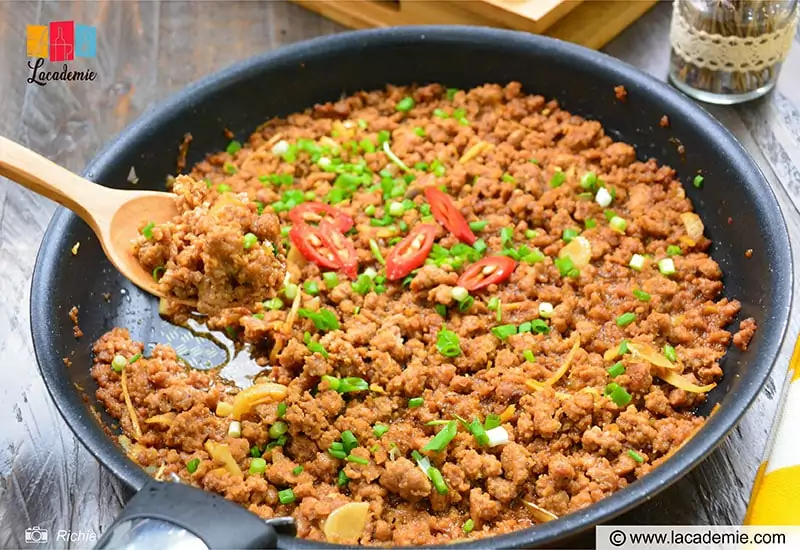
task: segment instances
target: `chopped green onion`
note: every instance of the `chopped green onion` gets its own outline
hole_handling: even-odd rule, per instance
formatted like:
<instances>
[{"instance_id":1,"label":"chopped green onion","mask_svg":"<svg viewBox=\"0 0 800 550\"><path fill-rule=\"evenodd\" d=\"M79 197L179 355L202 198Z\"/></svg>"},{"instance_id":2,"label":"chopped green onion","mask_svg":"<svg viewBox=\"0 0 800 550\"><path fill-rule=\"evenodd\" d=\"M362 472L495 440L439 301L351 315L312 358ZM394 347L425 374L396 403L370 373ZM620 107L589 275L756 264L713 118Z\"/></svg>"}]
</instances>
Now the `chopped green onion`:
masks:
<instances>
[{"instance_id":1,"label":"chopped green onion","mask_svg":"<svg viewBox=\"0 0 800 550\"><path fill-rule=\"evenodd\" d=\"M365 391L369 389L369 385L367 381L358 377L346 377L340 380L340 379L328 376L323 376L322 379L327 381L331 384L331 388L340 393L345 393L361 391ZM332 384L332 380L336 382Z\"/></svg>"},{"instance_id":2,"label":"chopped green onion","mask_svg":"<svg viewBox=\"0 0 800 550\"><path fill-rule=\"evenodd\" d=\"M232 421L229 426L228 431L228 436L234 438L241 438L241 423L238 421Z\"/></svg>"},{"instance_id":3,"label":"chopped green onion","mask_svg":"<svg viewBox=\"0 0 800 550\"><path fill-rule=\"evenodd\" d=\"M703 187L704 177L699 174L694 177L693 182L694 187L699 188Z\"/></svg>"},{"instance_id":4,"label":"chopped green onion","mask_svg":"<svg viewBox=\"0 0 800 550\"><path fill-rule=\"evenodd\" d=\"M610 383L605 387L604 394L607 396L619 407L625 407L632 399L632 398L625 388L615 383Z\"/></svg>"},{"instance_id":5,"label":"chopped green onion","mask_svg":"<svg viewBox=\"0 0 800 550\"><path fill-rule=\"evenodd\" d=\"M369 205L364 208L364 213L369 216L373 216L375 214L376 210L376 206L372 204Z\"/></svg>"},{"instance_id":6,"label":"chopped green onion","mask_svg":"<svg viewBox=\"0 0 800 550\"><path fill-rule=\"evenodd\" d=\"M379 246L374 239L370 239L369 242L371 251L373 255L376 259L382 266L386 264L384 257L383 257Z\"/></svg>"},{"instance_id":7,"label":"chopped green onion","mask_svg":"<svg viewBox=\"0 0 800 550\"><path fill-rule=\"evenodd\" d=\"M137 362L142 356L142 354L140 353L138 353L136 354L130 358L129 363L129 364L133 364Z\"/></svg>"},{"instance_id":8,"label":"chopped green onion","mask_svg":"<svg viewBox=\"0 0 800 550\"><path fill-rule=\"evenodd\" d=\"M533 239L537 237L538 235L538 231L529 229L525 231L525 237L528 239Z\"/></svg>"},{"instance_id":9,"label":"chopped green onion","mask_svg":"<svg viewBox=\"0 0 800 550\"><path fill-rule=\"evenodd\" d=\"M622 362L617 362L611 367L607 369L608 374L613 378L621 375L625 373L625 368Z\"/></svg>"},{"instance_id":10,"label":"chopped green onion","mask_svg":"<svg viewBox=\"0 0 800 550\"><path fill-rule=\"evenodd\" d=\"M200 459L196 458L195 458L186 463L186 467L187 471L191 474L195 473L200 463Z\"/></svg>"},{"instance_id":11,"label":"chopped green onion","mask_svg":"<svg viewBox=\"0 0 800 550\"><path fill-rule=\"evenodd\" d=\"M428 470L428 474L437 492L442 495L447 494L449 490L447 485L440 471L436 467L431 466Z\"/></svg>"},{"instance_id":12,"label":"chopped green onion","mask_svg":"<svg viewBox=\"0 0 800 550\"><path fill-rule=\"evenodd\" d=\"M613 198L607 189L602 186L597 192L595 196L595 202L604 208L610 205L613 200Z\"/></svg>"},{"instance_id":13,"label":"chopped green onion","mask_svg":"<svg viewBox=\"0 0 800 550\"><path fill-rule=\"evenodd\" d=\"M383 141L383 150L386 155L390 160L404 171L409 173L410 169L401 159L394 154L390 148L388 141Z\"/></svg>"},{"instance_id":14,"label":"chopped green onion","mask_svg":"<svg viewBox=\"0 0 800 550\"><path fill-rule=\"evenodd\" d=\"M554 311L554 307L551 303L547 302L541 302L538 309L539 316L543 318L549 318L553 315Z\"/></svg>"},{"instance_id":15,"label":"chopped green onion","mask_svg":"<svg viewBox=\"0 0 800 550\"><path fill-rule=\"evenodd\" d=\"M475 299L471 296L466 296L468 297L460 302L458 308L460 312L465 312L469 310L474 303Z\"/></svg>"},{"instance_id":16,"label":"chopped green onion","mask_svg":"<svg viewBox=\"0 0 800 550\"><path fill-rule=\"evenodd\" d=\"M334 391L339 391L339 386L341 385L342 381L338 378L326 374L322 376L322 381L327 382L329 387Z\"/></svg>"},{"instance_id":17,"label":"chopped green onion","mask_svg":"<svg viewBox=\"0 0 800 550\"><path fill-rule=\"evenodd\" d=\"M496 297L491 297L487 304L487 308L491 310L495 310L499 309L500 304L500 300Z\"/></svg>"},{"instance_id":18,"label":"chopped green onion","mask_svg":"<svg viewBox=\"0 0 800 550\"><path fill-rule=\"evenodd\" d=\"M616 214L613 210L607 209L605 210L604 211L604 216L609 223L615 216L616 218Z\"/></svg>"},{"instance_id":19,"label":"chopped green onion","mask_svg":"<svg viewBox=\"0 0 800 550\"><path fill-rule=\"evenodd\" d=\"M619 216L614 216L609 222L612 229L620 233L624 233L627 227L627 221Z\"/></svg>"},{"instance_id":20,"label":"chopped green onion","mask_svg":"<svg viewBox=\"0 0 800 550\"><path fill-rule=\"evenodd\" d=\"M546 258L543 252L537 248L534 248L531 252L522 257L521 260L529 264L534 264L542 261Z\"/></svg>"},{"instance_id":21,"label":"chopped green onion","mask_svg":"<svg viewBox=\"0 0 800 550\"><path fill-rule=\"evenodd\" d=\"M379 439L389 431L389 427L385 425L377 424L373 426L373 433L375 437Z\"/></svg>"},{"instance_id":22,"label":"chopped green onion","mask_svg":"<svg viewBox=\"0 0 800 550\"><path fill-rule=\"evenodd\" d=\"M594 171L589 171L582 175L580 183L581 187L588 190L592 190L596 187L597 183L597 176Z\"/></svg>"},{"instance_id":23,"label":"chopped green onion","mask_svg":"<svg viewBox=\"0 0 800 550\"><path fill-rule=\"evenodd\" d=\"M282 419L285 415L287 411L287 404L284 402L282 402L278 404L277 409L277 417Z\"/></svg>"},{"instance_id":24,"label":"chopped green onion","mask_svg":"<svg viewBox=\"0 0 800 550\"><path fill-rule=\"evenodd\" d=\"M250 456L256 458L260 457L262 456L262 452L259 447L254 445L250 450Z\"/></svg>"},{"instance_id":25,"label":"chopped green onion","mask_svg":"<svg viewBox=\"0 0 800 550\"><path fill-rule=\"evenodd\" d=\"M535 356L531 349L527 349L523 351L523 356L527 362L535 362Z\"/></svg>"},{"instance_id":26,"label":"chopped green onion","mask_svg":"<svg viewBox=\"0 0 800 550\"><path fill-rule=\"evenodd\" d=\"M577 278L580 274L579 270L569 256L565 256L562 258L558 258L554 260L554 265L558 268L559 272L562 277L566 277Z\"/></svg>"},{"instance_id":27,"label":"chopped green onion","mask_svg":"<svg viewBox=\"0 0 800 550\"><path fill-rule=\"evenodd\" d=\"M468 296L469 298L469 293L465 287L457 286L452 288L451 292L452 298L458 302L463 302Z\"/></svg>"},{"instance_id":28,"label":"chopped green onion","mask_svg":"<svg viewBox=\"0 0 800 550\"><path fill-rule=\"evenodd\" d=\"M549 183L551 188L557 188L561 186L564 182L566 178L566 174L562 171L555 171Z\"/></svg>"},{"instance_id":29,"label":"chopped green onion","mask_svg":"<svg viewBox=\"0 0 800 550\"><path fill-rule=\"evenodd\" d=\"M229 143L229 144L226 149L226 152L231 155L232 155L241 150L241 143L235 140L234 140Z\"/></svg>"},{"instance_id":30,"label":"chopped green onion","mask_svg":"<svg viewBox=\"0 0 800 550\"><path fill-rule=\"evenodd\" d=\"M152 276L154 281L158 282L160 279L161 275L165 272L166 268L163 266L158 266L153 269Z\"/></svg>"},{"instance_id":31,"label":"chopped green onion","mask_svg":"<svg viewBox=\"0 0 800 550\"><path fill-rule=\"evenodd\" d=\"M627 354L629 351L628 344L629 340L623 340L620 344L618 349L618 353L621 355Z\"/></svg>"},{"instance_id":32,"label":"chopped green onion","mask_svg":"<svg viewBox=\"0 0 800 550\"><path fill-rule=\"evenodd\" d=\"M414 129L413 127L413 132L419 137L424 137L425 135L425 130L421 127L415 127Z\"/></svg>"},{"instance_id":33,"label":"chopped green onion","mask_svg":"<svg viewBox=\"0 0 800 550\"><path fill-rule=\"evenodd\" d=\"M528 322L524 322L518 326L518 333L521 334L526 332L530 332L532 329L532 324L529 320Z\"/></svg>"},{"instance_id":34,"label":"chopped green onion","mask_svg":"<svg viewBox=\"0 0 800 550\"><path fill-rule=\"evenodd\" d=\"M292 469L292 474L296 476L300 475L304 470L304 467L301 465L299 465Z\"/></svg>"},{"instance_id":35,"label":"chopped green onion","mask_svg":"<svg viewBox=\"0 0 800 550\"><path fill-rule=\"evenodd\" d=\"M396 111L406 112L410 111L415 105L415 102L413 98L408 96L399 101L396 105Z\"/></svg>"},{"instance_id":36,"label":"chopped green onion","mask_svg":"<svg viewBox=\"0 0 800 550\"><path fill-rule=\"evenodd\" d=\"M299 290L298 285L292 283L288 283L285 287L283 291L285 297L290 300L293 300L296 296Z\"/></svg>"},{"instance_id":37,"label":"chopped green onion","mask_svg":"<svg viewBox=\"0 0 800 550\"><path fill-rule=\"evenodd\" d=\"M389 215L394 217L398 217L402 216L405 212L405 208L401 202L393 202L389 204L388 211Z\"/></svg>"},{"instance_id":38,"label":"chopped green onion","mask_svg":"<svg viewBox=\"0 0 800 550\"><path fill-rule=\"evenodd\" d=\"M563 230L562 236L562 240L568 243L572 241L576 237L579 235L579 231L575 229L568 228Z\"/></svg>"},{"instance_id":39,"label":"chopped green onion","mask_svg":"<svg viewBox=\"0 0 800 550\"><path fill-rule=\"evenodd\" d=\"M361 273L355 281L351 283L351 287L353 291L360 295L364 295L368 293L374 287L374 283L371 277L364 273Z\"/></svg>"},{"instance_id":40,"label":"chopped green onion","mask_svg":"<svg viewBox=\"0 0 800 550\"><path fill-rule=\"evenodd\" d=\"M452 440L456 436L458 428L458 422L455 420L451 420L448 424L433 437L422 449L422 451L430 451L441 452Z\"/></svg>"},{"instance_id":41,"label":"chopped green onion","mask_svg":"<svg viewBox=\"0 0 800 550\"><path fill-rule=\"evenodd\" d=\"M370 460L357 456L351 454L346 457L347 461L355 463L364 465L368 465Z\"/></svg>"},{"instance_id":42,"label":"chopped green onion","mask_svg":"<svg viewBox=\"0 0 800 550\"><path fill-rule=\"evenodd\" d=\"M278 492L278 497L281 504L292 504L295 500L295 495L291 487Z\"/></svg>"},{"instance_id":43,"label":"chopped green onion","mask_svg":"<svg viewBox=\"0 0 800 550\"><path fill-rule=\"evenodd\" d=\"M669 344L665 344L664 349L664 355L669 361L674 363L677 362L677 356L675 348Z\"/></svg>"},{"instance_id":44,"label":"chopped green onion","mask_svg":"<svg viewBox=\"0 0 800 550\"><path fill-rule=\"evenodd\" d=\"M424 403L424 398L420 397L416 397L414 398L410 398L408 402L408 408L417 408L423 405Z\"/></svg>"},{"instance_id":45,"label":"chopped green onion","mask_svg":"<svg viewBox=\"0 0 800 550\"><path fill-rule=\"evenodd\" d=\"M349 481L349 479L343 469L339 471L337 478L337 485L341 487L342 486L346 485Z\"/></svg>"},{"instance_id":46,"label":"chopped green onion","mask_svg":"<svg viewBox=\"0 0 800 550\"><path fill-rule=\"evenodd\" d=\"M255 457L257 458L252 458L250 463L249 470L250 474L259 474L265 472L267 465L266 460L260 457Z\"/></svg>"},{"instance_id":47,"label":"chopped green onion","mask_svg":"<svg viewBox=\"0 0 800 550\"><path fill-rule=\"evenodd\" d=\"M629 266L633 269L639 271L643 269L645 261L645 257L639 254L634 254L629 262Z\"/></svg>"},{"instance_id":48,"label":"chopped green onion","mask_svg":"<svg viewBox=\"0 0 800 550\"><path fill-rule=\"evenodd\" d=\"M228 174L232 175L237 173L237 169L236 166L228 162L225 162L223 166L223 171ZM230 190L230 188L227 189Z\"/></svg>"},{"instance_id":49,"label":"chopped green onion","mask_svg":"<svg viewBox=\"0 0 800 550\"><path fill-rule=\"evenodd\" d=\"M284 305L280 298L275 297L264 302L263 305L268 309L272 310L276 310L281 309Z\"/></svg>"},{"instance_id":50,"label":"chopped green onion","mask_svg":"<svg viewBox=\"0 0 800 550\"><path fill-rule=\"evenodd\" d=\"M473 244L473 249L480 254L482 254L486 251L488 247L483 239L477 239Z\"/></svg>"},{"instance_id":51,"label":"chopped green onion","mask_svg":"<svg viewBox=\"0 0 800 550\"><path fill-rule=\"evenodd\" d=\"M476 418L468 424L462 419L460 417L456 417L463 423L465 427L475 438L479 445L484 446L488 445L489 441L488 435L486 434L486 430L480 421Z\"/></svg>"},{"instance_id":52,"label":"chopped green onion","mask_svg":"<svg viewBox=\"0 0 800 550\"><path fill-rule=\"evenodd\" d=\"M647 302L651 300L651 295L648 293L642 290L638 289L634 289L632 293L639 300L645 302Z\"/></svg>"},{"instance_id":53,"label":"chopped green onion","mask_svg":"<svg viewBox=\"0 0 800 550\"><path fill-rule=\"evenodd\" d=\"M142 235L146 238L150 240L154 237L153 236L152 231L156 224L152 221L145 225L141 231Z\"/></svg>"},{"instance_id":54,"label":"chopped green onion","mask_svg":"<svg viewBox=\"0 0 800 550\"><path fill-rule=\"evenodd\" d=\"M339 329L339 323L335 315L331 310L323 308L318 311L314 311L302 308L298 310L298 315L303 318L311 319L318 330L325 330L327 331Z\"/></svg>"},{"instance_id":55,"label":"chopped green onion","mask_svg":"<svg viewBox=\"0 0 800 550\"><path fill-rule=\"evenodd\" d=\"M470 518L463 524L462 529L465 534L467 534L471 533L474 529L474 520Z\"/></svg>"},{"instance_id":56,"label":"chopped green onion","mask_svg":"<svg viewBox=\"0 0 800 550\"><path fill-rule=\"evenodd\" d=\"M276 439L288 432L288 426L285 422L281 421L277 421L269 428L268 432L270 439Z\"/></svg>"},{"instance_id":57,"label":"chopped green onion","mask_svg":"<svg viewBox=\"0 0 800 550\"><path fill-rule=\"evenodd\" d=\"M342 445L345 452L349 453L358 446L358 440L350 430L346 430L342 432L341 437Z\"/></svg>"},{"instance_id":58,"label":"chopped green onion","mask_svg":"<svg viewBox=\"0 0 800 550\"><path fill-rule=\"evenodd\" d=\"M121 372L128 363L128 360L124 356L120 355L115 355L111 363L112 369L117 372Z\"/></svg>"},{"instance_id":59,"label":"chopped green onion","mask_svg":"<svg viewBox=\"0 0 800 550\"><path fill-rule=\"evenodd\" d=\"M319 292L319 286L317 282L312 280L308 280L303 284L303 288L306 293L312 296L316 296Z\"/></svg>"},{"instance_id":60,"label":"chopped green onion","mask_svg":"<svg viewBox=\"0 0 800 550\"><path fill-rule=\"evenodd\" d=\"M510 183L516 183L516 181L514 177L507 173L504 173L501 178L503 182Z\"/></svg>"},{"instance_id":61,"label":"chopped green onion","mask_svg":"<svg viewBox=\"0 0 800 550\"><path fill-rule=\"evenodd\" d=\"M597 226L597 222L593 219L590 218L585 220L584 224L586 229L591 229L596 227Z\"/></svg>"},{"instance_id":62,"label":"chopped green onion","mask_svg":"<svg viewBox=\"0 0 800 550\"><path fill-rule=\"evenodd\" d=\"M667 255L670 256L678 256L682 255L682 251L680 247L676 245L669 245L666 250Z\"/></svg>"},{"instance_id":63,"label":"chopped green onion","mask_svg":"<svg viewBox=\"0 0 800 550\"><path fill-rule=\"evenodd\" d=\"M481 231L485 228L488 223L486 220L482 220L478 221L474 221L469 223L469 226L472 231L480 232Z\"/></svg>"},{"instance_id":64,"label":"chopped green onion","mask_svg":"<svg viewBox=\"0 0 800 550\"><path fill-rule=\"evenodd\" d=\"M339 283L338 276L336 272L325 272L322 276L324 282L327 288L330 289L335 288Z\"/></svg>"},{"instance_id":65,"label":"chopped green onion","mask_svg":"<svg viewBox=\"0 0 800 550\"><path fill-rule=\"evenodd\" d=\"M535 319L530 321L531 325L531 332L538 334L548 334L550 331L550 327L545 322L540 319Z\"/></svg>"},{"instance_id":66,"label":"chopped green onion","mask_svg":"<svg viewBox=\"0 0 800 550\"><path fill-rule=\"evenodd\" d=\"M373 142L368 138L365 138L359 142L359 146L367 153L372 153L376 151L375 146Z\"/></svg>"},{"instance_id":67,"label":"chopped green onion","mask_svg":"<svg viewBox=\"0 0 800 550\"><path fill-rule=\"evenodd\" d=\"M660 272L664 275L671 275L676 273L674 262L671 258L665 258L658 261L658 267Z\"/></svg>"},{"instance_id":68,"label":"chopped green onion","mask_svg":"<svg viewBox=\"0 0 800 550\"><path fill-rule=\"evenodd\" d=\"M632 450L628 450L627 454L634 460L639 463L643 463L644 462L644 458L637 452L636 451L631 449Z\"/></svg>"},{"instance_id":69,"label":"chopped green onion","mask_svg":"<svg viewBox=\"0 0 800 550\"><path fill-rule=\"evenodd\" d=\"M636 314L631 312L627 312L617 317L615 321L618 327L625 327L633 323L636 319Z\"/></svg>"},{"instance_id":70,"label":"chopped green onion","mask_svg":"<svg viewBox=\"0 0 800 550\"><path fill-rule=\"evenodd\" d=\"M309 350L313 353L320 353L323 357L327 359L329 355L322 344L316 341L313 341L309 332L304 332L304 342Z\"/></svg>"},{"instance_id":71,"label":"chopped green onion","mask_svg":"<svg viewBox=\"0 0 800 550\"><path fill-rule=\"evenodd\" d=\"M446 306L443 304L436 304L434 307L435 311L442 317L446 317L447 311Z\"/></svg>"},{"instance_id":72,"label":"chopped green onion","mask_svg":"<svg viewBox=\"0 0 800 550\"><path fill-rule=\"evenodd\" d=\"M513 240L514 232L513 228L507 227L502 227L500 233L501 241L504 247L509 245Z\"/></svg>"},{"instance_id":73,"label":"chopped green onion","mask_svg":"<svg viewBox=\"0 0 800 550\"><path fill-rule=\"evenodd\" d=\"M439 159L435 159L430 166L430 170L438 177L444 176L445 172L445 168Z\"/></svg>"},{"instance_id":74,"label":"chopped green onion","mask_svg":"<svg viewBox=\"0 0 800 550\"><path fill-rule=\"evenodd\" d=\"M491 414L486 417L484 424L484 427L487 431L495 428L501 425L501 420L499 416L495 414Z\"/></svg>"},{"instance_id":75,"label":"chopped green onion","mask_svg":"<svg viewBox=\"0 0 800 550\"><path fill-rule=\"evenodd\" d=\"M448 88L446 91L446 96L449 101L453 101L453 100L455 96L460 90L456 88Z\"/></svg>"},{"instance_id":76,"label":"chopped green onion","mask_svg":"<svg viewBox=\"0 0 800 550\"><path fill-rule=\"evenodd\" d=\"M493 334L502 340L506 340L511 335L517 334L517 326L511 324L507 324L494 327L491 330L492 334Z\"/></svg>"},{"instance_id":77,"label":"chopped green onion","mask_svg":"<svg viewBox=\"0 0 800 550\"><path fill-rule=\"evenodd\" d=\"M456 357L461 355L460 340L458 336L455 332L448 330L443 326L437 334L437 351L446 357Z\"/></svg>"}]
</instances>

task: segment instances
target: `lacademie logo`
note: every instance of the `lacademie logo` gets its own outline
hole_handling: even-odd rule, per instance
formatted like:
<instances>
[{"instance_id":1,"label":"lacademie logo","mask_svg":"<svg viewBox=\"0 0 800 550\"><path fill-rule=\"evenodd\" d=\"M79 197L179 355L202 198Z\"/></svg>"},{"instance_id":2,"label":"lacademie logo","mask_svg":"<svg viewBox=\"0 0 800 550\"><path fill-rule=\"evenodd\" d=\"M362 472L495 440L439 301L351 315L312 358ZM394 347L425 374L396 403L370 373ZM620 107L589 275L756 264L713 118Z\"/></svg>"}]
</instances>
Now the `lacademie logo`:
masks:
<instances>
[{"instance_id":1,"label":"lacademie logo","mask_svg":"<svg viewBox=\"0 0 800 550\"><path fill-rule=\"evenodd\" d=\"M26 80L30 84L46 85L48 81L94 81L98 74L91 70L81 71L71 71L65 62L61 71L45 71L41 70L47 59L52 63L72 61L76 58L96 58L96 27L77 24L72 21L55 21L45 25L27 25L27 57L35 59L28 59L28 66L31 70L31 76Z\"/></svg>"}]
</instances>

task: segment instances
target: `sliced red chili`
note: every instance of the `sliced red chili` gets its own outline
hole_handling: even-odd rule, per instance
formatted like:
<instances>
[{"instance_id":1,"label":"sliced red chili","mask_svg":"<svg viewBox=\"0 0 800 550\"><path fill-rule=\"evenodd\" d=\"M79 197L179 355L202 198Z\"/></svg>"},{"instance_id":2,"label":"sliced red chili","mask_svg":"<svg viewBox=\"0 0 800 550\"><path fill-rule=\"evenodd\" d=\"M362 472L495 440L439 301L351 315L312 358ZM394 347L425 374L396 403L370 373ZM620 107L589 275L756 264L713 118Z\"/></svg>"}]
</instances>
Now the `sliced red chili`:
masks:
<instances>
[{"instance_id":1,"label":"sliced red chili","mask_svg":"<svg viewBox=\"0 0 800 550\"><path fill-rule=\"evenodd\" d=\"M460 277L457 284L469 291L479 290L492 284L496 284L504 281L509 278L516 266L516 262L511 258L504 256L489 256L469 266Z\"/></svg>"},{"instance_id":2,"label":"sliced red chili","mask_svg":"<svg viewBox=\"0 0 800 550\"><path fill-rule=\"evenodd\" d=\"M357 275L358 267L358 260L354 245L351 240L344 236L335 223L324 218L318 228L322 235L323 242L327 248L331 250L337 257L340 263L340 271L347 276L354 279Z\"/></svg>"},{"instance_id":3,"label":"sliced red chili","mask_svg":"<svg viewBox=\"0 0 800 550\"><path fill-rule=\"evenodd\" d=\"M318 223L325 219L330 219L334 223L341 233L345 233L353 227L355 221L347 214L339 209L320 202L313 201L302 203L296 206L289 212L289 216L293 224L307 223L306 224Z\"/></svg>"},{"instance_id":4,"label":"sliced red chili","mask_svg":"<svg viewBox=\"0 0 800 550\"><path fill-rule=\"evenodd\" d=\"M417 226L401 241L391 250L386 258L386 275L388 280L396 280L405 276L424 263L432 248L437 229L436 225L428 224L423 224Z\"/></svg>"},{"instance_id":5,"label":"sliced red chili","mask_svg":"<svg viewBox=\"0 0 800 550\"><path fill-rule=\"evenodd\" d=\"M338 269L342 267L341 261L329 246L324 234L320 228L303 223L299 223L292 226L289 232L289 236L291 241L306 259L326 268Z\"/></svg>"},{"instance_id":6,"label":"sliced red chili","mask_svg":"<svg viewBox=\"0 0 800 550\"><path fill-rule=\"evenodd\" d=\"M460 240L471 245L478 239L470 228L464 217L458 209L452 199L445 193L436 187L430 186L424 189L426 198L430 204L433 216L447 229Z\"/></svg>"}]
</instances>

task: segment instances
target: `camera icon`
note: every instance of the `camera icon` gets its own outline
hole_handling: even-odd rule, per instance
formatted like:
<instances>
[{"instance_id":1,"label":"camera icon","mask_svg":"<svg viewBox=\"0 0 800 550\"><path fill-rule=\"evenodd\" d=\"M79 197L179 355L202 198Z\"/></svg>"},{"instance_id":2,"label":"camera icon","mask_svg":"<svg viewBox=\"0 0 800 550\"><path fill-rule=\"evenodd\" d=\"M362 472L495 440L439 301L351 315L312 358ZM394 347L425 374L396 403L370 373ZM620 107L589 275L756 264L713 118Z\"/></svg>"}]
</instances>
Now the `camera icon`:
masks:
<instances>
[{"instance_id":1,"label":"camera icon","mask_svg":"<svg viewBox=\"0 0 800 550\"><path fill-rule=\"evenodd\" d=\"M34 526L25 530L25 542L30 544L31 543L37 544L44 543L48 543L48 530L42 528L38 526Z\"/></svg>"}]
</instances>

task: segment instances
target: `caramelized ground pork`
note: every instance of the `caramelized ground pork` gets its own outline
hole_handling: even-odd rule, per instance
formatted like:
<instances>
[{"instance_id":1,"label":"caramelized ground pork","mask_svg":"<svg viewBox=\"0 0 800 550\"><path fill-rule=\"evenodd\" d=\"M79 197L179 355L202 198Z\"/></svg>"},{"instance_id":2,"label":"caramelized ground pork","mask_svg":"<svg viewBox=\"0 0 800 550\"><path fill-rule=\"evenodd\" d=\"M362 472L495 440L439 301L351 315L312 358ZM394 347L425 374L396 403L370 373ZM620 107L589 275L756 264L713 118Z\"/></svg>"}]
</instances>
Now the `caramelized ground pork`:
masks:
<instances>
[{"instance_id":1,"label":"caramelized ground pork","mask_svg":"<svg viewBox=\"0 0 800 550\"><path fill-rule=\"evenodd\" d=\"M93 374L99 385L98 398L120 423L130 457L145 468L221 494L265 518L292 514L303 538L332 539L325 523L333 511L351 502L369 503L364 525L347 543L421 545L506 533L581 509L606 497L656 468L702 426L704 419L692 413L723 374L719 363L733 337L726 327L739 312L740 302L722 297L722 271L708 255L709 239L689 232L682 215L693 210L673 170L652 160L638 161L632 146L608 138L599 123L575 116L512 83L455 91L437 85L364 92L262 125L243 145L211 156L193 168L191 177L208 184L190 191L212 208L232 195L278 216L286 242L292 208L316 197L350 216L354 227L341 233L354 244L358 275L354 280L290 250L286 276L275 299L215 310L208 323L259 347L266 370L251 390L239 391L214 373L187 369L170 347L159 346L148 356L129 362L144 348L118 327L96 342ZM399 279L387 280L383 264L406 235L422 224L432 224L435 242L424 265ZM466 246L432 216L424 185L444 188L481 242ZM512 256L516 265L509 278L465 295L458 289L461 274L480 257ZM225 303L229 290L218 299L213 286L206 302ZM272 241L277 230L272 222L260 237ZM169 311L176 321L187 312L176 306Z\"/></svg>"}]
</instances>

